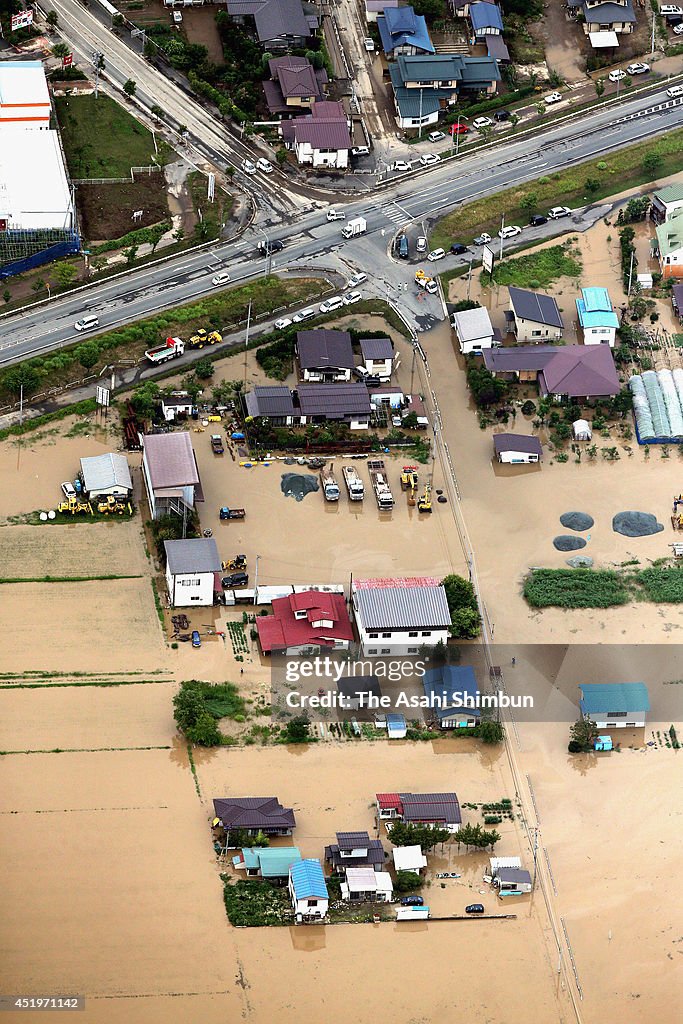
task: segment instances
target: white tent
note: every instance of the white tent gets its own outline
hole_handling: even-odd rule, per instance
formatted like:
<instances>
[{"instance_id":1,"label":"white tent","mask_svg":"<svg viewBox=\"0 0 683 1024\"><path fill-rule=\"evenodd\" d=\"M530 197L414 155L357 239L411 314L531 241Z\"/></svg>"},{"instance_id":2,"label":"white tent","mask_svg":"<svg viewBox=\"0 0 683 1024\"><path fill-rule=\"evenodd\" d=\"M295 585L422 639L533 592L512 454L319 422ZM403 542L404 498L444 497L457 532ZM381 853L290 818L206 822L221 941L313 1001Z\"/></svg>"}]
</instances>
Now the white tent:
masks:
<instances>
[{"instance_id":1,"label":"white tent","mask_svg":"<svg viewBox=\"0 0 683 1024\"><path fill-rule=\"evenodd\" d=\"M573 422L572 428L572 432L574 440L589 441L592 437L592 432L591 427L588 421L583 418Z\"/></svg>"}]
</instances>

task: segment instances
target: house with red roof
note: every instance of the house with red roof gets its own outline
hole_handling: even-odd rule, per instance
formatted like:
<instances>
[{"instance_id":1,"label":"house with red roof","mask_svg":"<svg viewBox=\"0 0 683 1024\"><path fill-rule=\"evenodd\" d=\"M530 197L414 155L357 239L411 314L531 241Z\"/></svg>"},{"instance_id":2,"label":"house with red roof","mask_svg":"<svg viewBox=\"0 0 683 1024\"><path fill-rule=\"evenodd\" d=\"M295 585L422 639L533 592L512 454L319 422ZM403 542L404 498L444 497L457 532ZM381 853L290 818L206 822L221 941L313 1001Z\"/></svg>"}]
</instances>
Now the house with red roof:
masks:
<instances>
[{"instance_id":1,"label":"house with red roof","mask_svg":"<svg viewBox=\"0 0 683 1024\"><path fill-rule=\"evenodd\" d=\"M272 601L273 614L255 618L262 653L267 654L278 651L290 654L300 653L311 648L327 648L346 651L353 640L353 630L346 606L344 595L311 590L289 595Z\"/></svg>"},{"instance_id":2,"label":"house with red roof","mask_svg":"<svg viewBox=\"0 0 683 1024\"><path fill-rule=\"evenodd\" d=\"M414 794L410 793L388 793L376 794L377 819L388 821L402 821L407 824L436 826L445 828L452 832L456 832L462 823L461 811L457 795L453 792L449 793Z\"/></svg>"},{"instance_id":3,"label":"house with red roof","mask_svg":"<svg viewBox=\"0 0 683 1024\"><path fill-rule=\"evenodd\" d=\"M312 103L310 114L286 120L281 123L280 129L285 147L294 151L299 164L311 164L314 168L325 167L345 170L348 166L349 151L353 145L350 134L350 123L341 102L325 100Z\"/></svg>"}]
</instances>

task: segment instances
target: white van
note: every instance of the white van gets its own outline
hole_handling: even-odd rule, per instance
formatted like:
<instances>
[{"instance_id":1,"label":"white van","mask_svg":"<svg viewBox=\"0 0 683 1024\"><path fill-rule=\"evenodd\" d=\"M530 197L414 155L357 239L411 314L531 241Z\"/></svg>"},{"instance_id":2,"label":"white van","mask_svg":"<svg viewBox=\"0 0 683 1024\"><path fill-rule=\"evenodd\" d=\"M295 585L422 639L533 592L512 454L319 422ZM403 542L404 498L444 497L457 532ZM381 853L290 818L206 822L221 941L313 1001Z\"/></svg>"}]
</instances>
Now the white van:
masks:
<instances>
[{"instance_id":1,"label":"white van","mask_svg":"<svg viewBox=\"0 0 683 1024\"><path fill-rule=\"evenodd\" d=\"M89 315L77 321L74 326L77 331L83 331L95 329L99 326L99 319L97 315Z\"/></svg>"},{"instance_id":2,"label":"white van","mask_svg":"<svg viewBox=\"0 0 683 1024\"><path fill-rule=\"evenodd\" d=\"M326 214L328 222L329 221L344 220L346 215L345 216L345 212L333 209L329 209Z\"/></svg>"},{"instance_id":3,"label":"white van","mask_svg":"<svg viewBox=\"0 0 683 1024\"><path fill-rule=\"evenodd\" d=\"M683 85L677 85L671 87L667 89L667 98L673 98L683 96Z\"/></svg>"}]
</instances>

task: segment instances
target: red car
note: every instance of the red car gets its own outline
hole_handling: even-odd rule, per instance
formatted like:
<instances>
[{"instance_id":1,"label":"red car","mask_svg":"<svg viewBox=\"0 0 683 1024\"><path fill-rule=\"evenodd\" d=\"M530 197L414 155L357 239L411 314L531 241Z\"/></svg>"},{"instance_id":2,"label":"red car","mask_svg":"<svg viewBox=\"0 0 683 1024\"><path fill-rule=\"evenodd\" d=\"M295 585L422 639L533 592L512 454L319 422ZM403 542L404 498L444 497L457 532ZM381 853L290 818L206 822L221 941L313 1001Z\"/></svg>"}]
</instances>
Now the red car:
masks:
<instances>
[{"instance_id":1,"label":"red car","mask_svg":"<svg viewBox=\"0 0 683 1024\"><path fill-rule=\"evenodd\" d=\"M459 123L457 122L449 127L449 132L451 135L460 134L464 134L469 132L469 127L461 122Z\"/></svg>"}]
</instances>

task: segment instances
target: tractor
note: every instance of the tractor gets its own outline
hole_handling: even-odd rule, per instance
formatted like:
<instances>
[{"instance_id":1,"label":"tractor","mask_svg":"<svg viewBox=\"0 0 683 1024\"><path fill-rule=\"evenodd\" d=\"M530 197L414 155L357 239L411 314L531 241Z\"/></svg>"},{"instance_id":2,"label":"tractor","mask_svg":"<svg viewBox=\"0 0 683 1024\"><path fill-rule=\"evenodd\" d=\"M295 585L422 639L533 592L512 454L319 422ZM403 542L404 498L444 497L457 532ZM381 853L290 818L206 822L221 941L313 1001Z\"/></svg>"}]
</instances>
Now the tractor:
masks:
<instances>
[{"instance_id":1,"label":"tractor","mask_svg":"<svg viewBox=\"0 0 683 1024\"><path fill-rule=\"evenodd\" d=\"M232 558L221 563L223 572L245 571L247 564L247 559L245 554L237 554Z\"/></svg>"}]
</instances>

